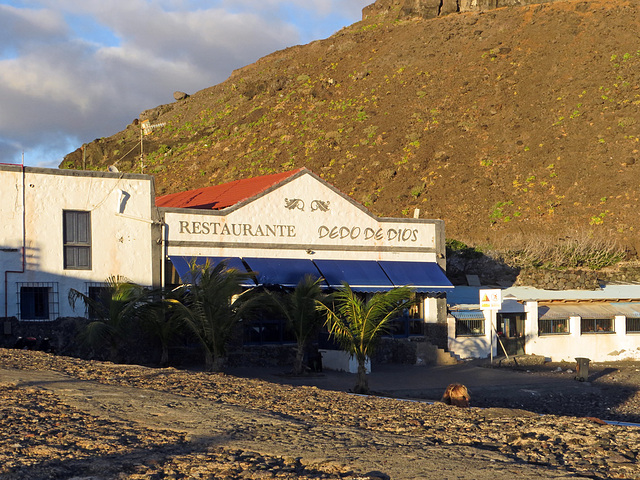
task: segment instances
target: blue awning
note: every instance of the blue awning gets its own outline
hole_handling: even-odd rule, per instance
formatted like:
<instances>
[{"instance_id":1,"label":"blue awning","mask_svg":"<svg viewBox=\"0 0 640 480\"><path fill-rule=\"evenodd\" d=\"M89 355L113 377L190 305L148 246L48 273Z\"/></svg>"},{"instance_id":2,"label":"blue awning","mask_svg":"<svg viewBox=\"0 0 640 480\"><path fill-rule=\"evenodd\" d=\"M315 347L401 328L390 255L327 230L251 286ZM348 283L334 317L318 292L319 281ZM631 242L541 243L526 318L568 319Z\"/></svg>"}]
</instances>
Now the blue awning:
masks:
<instances>
[{"instance_id":1,"label":"blue awning","mask_svg":"<svg viewBox=\"0 0 640 480\"><path fill-rule=\"evenodd\" d=\"M207 260L213 267L223 261L226 261L228 269L235 269L243 273L247 273L247 270L241 259L237 257L226 258L220 257L206 257L170 256L169 258L183 282L191 282L192 280L190 274L190 263L195 260L196 265L202 266L206 264ZM244 286L255 286L255 283L251 280L246 280L248 281L242 284Z\"/></svg>"},{"instance_id":2,"label":"blue awning","mask_svg":"<svg viewBox=\"0 0 640 480\"><path fill-rule=\"evenodd\" d=\"M378 263L374 261L340 260L313 260L331 288L341 288L343 281L347 282L353 291L364 292L373 292L389 290L394 286Z\"/></svg>"},{"instance_id":3,"label":"blue awning","mask_svg":"<svg viewBox=\"0 0 640 480\"><path fill-rule=\"evenodd\" d=\"M278 285L293 289L305 275L309 274L316 278L324 277L325 285L335 288L341 287L343 282L347 282L354 291L365 292L385 291L397 286L408 286L420 293L441 293L452 291L453 287L440 267L435 262L401 262L387 261L299 259L256 258L240 258L171 256L169 257L181 279L185 282L190 282L190 263L194 258L197 265L204 265L208 260L213 266L225 260L229 268L234 268L242 272L247 272L247 266L256 277L258 285ZM256 286L251 280L242 286Z\"/></svg>"},{"instance_id":4,"label":"blue awning","mask_svg":"<svg viewBox=\"0 0 640 480\"><path fill-rule=\"evenodd\" d=\"M453 290L453 286L437 263L433 262L382 261L378 261L380 265L395 286L408 286L413 288L416 292L423 293L444 293Z\"/></svg>"},{"instance_id":5,"label":"blue awning","mask_svg":"<svg viewBox=\"0 0 640 480\"><path fill-rule=\"evenodd\" d=\"M295 287L305 275L309 274L316 278L323 277L312 261L308 259L287 259L265 258L242 258L250 268L252 272L256 272L256 277L259 284L266 285L278 285L291 288Z\"/></svg>"}]
</instances>

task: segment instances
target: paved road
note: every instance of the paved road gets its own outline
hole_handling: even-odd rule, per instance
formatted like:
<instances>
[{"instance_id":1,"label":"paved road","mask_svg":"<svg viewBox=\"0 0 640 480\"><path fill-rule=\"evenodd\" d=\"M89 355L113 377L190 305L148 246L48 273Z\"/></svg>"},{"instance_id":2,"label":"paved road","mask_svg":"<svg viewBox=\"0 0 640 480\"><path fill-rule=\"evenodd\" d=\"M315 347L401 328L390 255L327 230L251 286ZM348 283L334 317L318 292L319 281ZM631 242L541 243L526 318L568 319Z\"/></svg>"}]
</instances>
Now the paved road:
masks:
<instances>
[{"instance_id":1,"label":"paved road","mask_svg":"<svg viewBox=\"0 0 640 480\"><path fill-rule=\"evenodd\" d=\"M575 381L572 375L544 376L506 369L488 368L477 362L467 362L456 365L446 366L375 365L369 375L369 385L371 390L377 394L403 398L416 398L432 401L439 400L448 384L455 383L464 384L470 390L472 397L490 397L498 395L500 391L508 390L511 394L516 390L533 395L559 390L576 393L592 390L598 388L588 383ZM243 368L229 368L227 373L246 378L260 378L271 382L299 386L315 386L323 389L348 392L354 388L356 378L355 374L327 370L318 374L307 376L294 376L287 374L286 367L262 368Z\"/></svg>"}]
</instances>

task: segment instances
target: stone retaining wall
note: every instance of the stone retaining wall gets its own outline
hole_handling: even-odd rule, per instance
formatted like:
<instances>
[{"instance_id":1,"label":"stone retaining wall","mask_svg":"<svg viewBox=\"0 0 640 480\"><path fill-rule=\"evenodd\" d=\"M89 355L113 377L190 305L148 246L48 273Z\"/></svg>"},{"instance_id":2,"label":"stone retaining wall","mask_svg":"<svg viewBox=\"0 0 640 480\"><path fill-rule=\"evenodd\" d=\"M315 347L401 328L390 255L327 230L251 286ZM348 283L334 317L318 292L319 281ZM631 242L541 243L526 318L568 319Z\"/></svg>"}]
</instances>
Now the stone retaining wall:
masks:
<instances>
[{"instance_id":1,"label":"stone retaining wall","mask_svg":"<svg viewBox=\"0 0 640 480\"><path fill-rule=\"evenodd\" d=\"M516 285L525 286L549 290L595 290L599 289L602 283L640 283L640 266L634 265L626 265L617 267L595 271L587 269L572 269L560 270L538 269L524 269L520 271L516 281Z\"/></svg>"},{"instance_id":2,"label":"stone retaining wall","mask_svg":"<svg viewBox=\"0 0 640 480\"><path fill-rule=\"evenodd\" d=\"M0 348L13 348L19 337L32 337L36 339L35 350L44 338L51 338L51 344L56 354L87 359L108 360L108 346L99 352L92 351L78 339L78 335L88 320L81 318L60 318L51 322L20 322L14 317L6 318L0 317ZM244 345L236 338L230 344L227 362L228 366L251 366L292 367L295 361L296 344L252 345ZM378 364L390 363L409 364L413 365L418 362L418 342L427 342L424 337L417 337L409 339L400 339L382 338L372 361ZM134 364L151 365L158 364L160 357L160 349L155 339L138 331L135 342L136 348L121 352L123 362ZM169 356L170 365L180 368L204 365L204 358L198 343L184 343L170 347Z\"/></svg>"}]
</instances>

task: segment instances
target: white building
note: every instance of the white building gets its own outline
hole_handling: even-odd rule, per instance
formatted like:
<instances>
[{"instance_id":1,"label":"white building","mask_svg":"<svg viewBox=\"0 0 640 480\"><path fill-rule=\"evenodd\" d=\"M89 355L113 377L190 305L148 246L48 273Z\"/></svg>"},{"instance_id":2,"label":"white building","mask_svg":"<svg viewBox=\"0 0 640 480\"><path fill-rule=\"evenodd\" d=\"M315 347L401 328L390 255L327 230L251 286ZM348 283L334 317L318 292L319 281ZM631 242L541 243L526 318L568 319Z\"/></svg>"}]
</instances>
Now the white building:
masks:
<instances>
[{"instance_id":1,"label":"white building","mask_svg":"<svg viewBox=\"0 0 640 480\"><path fill-rule=\"evenodd\" d=\"M109 276L119 275L144 286L159 286L161 269L160 222L154 204L154 186L152 176L130 174L46 169L0 164L0 264L2 284L0 296L4 317L16 317L21 321L44 321L66 316L84 316L84 306L76 306L76 312L69 306L68 293L71 288L90 295L92 287L102 287Z\"/></svg>"},{"instance_id":2,"label":"white building","mask_svg":"<svg viewBox=\"0 0 640 480\"><path fill-rule=\"evenodd\" d=\"M599 362L625 360L640 360L640 285L605 285L599 290L593 291L581 290L559 291L541 290L528 287L512 287L498 291L500 299L499 306L481 305L482 295L496 291L473 287L458 287L448 295L450 314L448 318L449 340L449 351L461 358L485 358L492 356L528 354L544 356L552 361L573 361L580 356Z\"/></svg>"},{"instance_id":3,"label":"white building","mask_svg":"<svg viewBox=\"0 0 640 480\"><path fill-rule=\"evenodd\" d=\"M191 260L216 262L227 260L231 265L257 272L254 284L294 287L306 272L323 278L325 287L336 288L345 280L356 291L365 293L385 290L402 285L412 285L421 301L401 325L406 334L423 334L425 322L445 322L445 292L452 288L443 271L445 263L444 224L441 220L377 218L360 205L305 169L232 182L154 199L153 177L133 174L44 169L6 165L0 167L0 210L3 220L0 236L0 266L3 272L1 293L5 317L17 317L20 321L51 320L59 317L84 315L84 311L74 311L66 299L71 288L90 294L91 287L100 287L108 277L119 275L144 286L162 286L164 278L176 279L175 271L184 276Z\"/></svg>"},{"instance_id":4,"label":"white building","mask_svg":"<svg viewBox=\"0 0 640 480\"><path fill-rule=\"evenodd\" d=\"M444 223L440 220L381 218L375 217L362 206L304 168L288 172L248 179L157 198L157 204L165 222L165 256L170 259L179 275L185 278L191 260L215 263L225 260L232 266L256 273L254 285L294 287L306 273L322 279L325 288L338 288L346 281L354 291L364 294L387 290L397 286L410 285L416 292L418 304L402 318L394 322L394 337L424 336L429 333L429 325L440 323L444 332L446 311L445 293L453 287L444 274L445 258ZM251 343L266 343L284 341L286 333L283 324L265 319L255 322L245 341ZM325 362L330 361L326 352Z\"/></svg>"},{"instance_id":5,"label":"white building","mask_svg":"<svg viewBox=\"0 0 640 480\"><path fill-rule=\"evenodd\" d=\"M420 302L395 324L394 337L431 337L442 329L449 351L461 358L485 358L493 355L538 354L555 361L586 357L596 361L640 359L640 285L607 286L598 291L546 291L520 287L499 290L500 304L481 305L480 287L452 287L445 275L444 223L440 220L379 218L305 168L155 198L153 178L146 175L33 168L0 164L0 301L4 310L0 317L15 317L20 321L50 321L60 317L85 316L84 306L70 307L67 297L71 287L89 295L111 276L121 276L144 286L156 287L177 282L179 274L185 277L190 260L228 263L256 274L248 286L261 285L291 288L307 273L322 278L326 289L339 287L344 280L364 295L404 285L413 287ZM250 343L283 342L283 326L265 319L251 331Z\"/></svg>"}]
</instances>

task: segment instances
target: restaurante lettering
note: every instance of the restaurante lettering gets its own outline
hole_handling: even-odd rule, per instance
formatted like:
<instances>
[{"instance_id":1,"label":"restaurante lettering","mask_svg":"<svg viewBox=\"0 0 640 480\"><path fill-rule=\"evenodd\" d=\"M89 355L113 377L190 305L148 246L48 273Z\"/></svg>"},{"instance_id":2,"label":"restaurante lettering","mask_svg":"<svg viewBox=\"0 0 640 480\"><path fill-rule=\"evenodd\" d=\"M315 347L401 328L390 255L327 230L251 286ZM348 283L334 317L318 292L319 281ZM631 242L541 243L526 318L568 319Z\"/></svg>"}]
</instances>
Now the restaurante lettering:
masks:
<instances>
[{"instance_id":1,"label":"restaurante lettering","mask_svg":"<svg viewBox=\"0 0 640 480\"><path fill-rule=\"evenodd\" d=\"M217 222L179 221L180 226L179 233L183 233L197 235L222 235L252 237L296 237L296 230L294 225L277 224L273 225L253 225L245 223L231 224Z\"/></svg>"}]
</instances>

